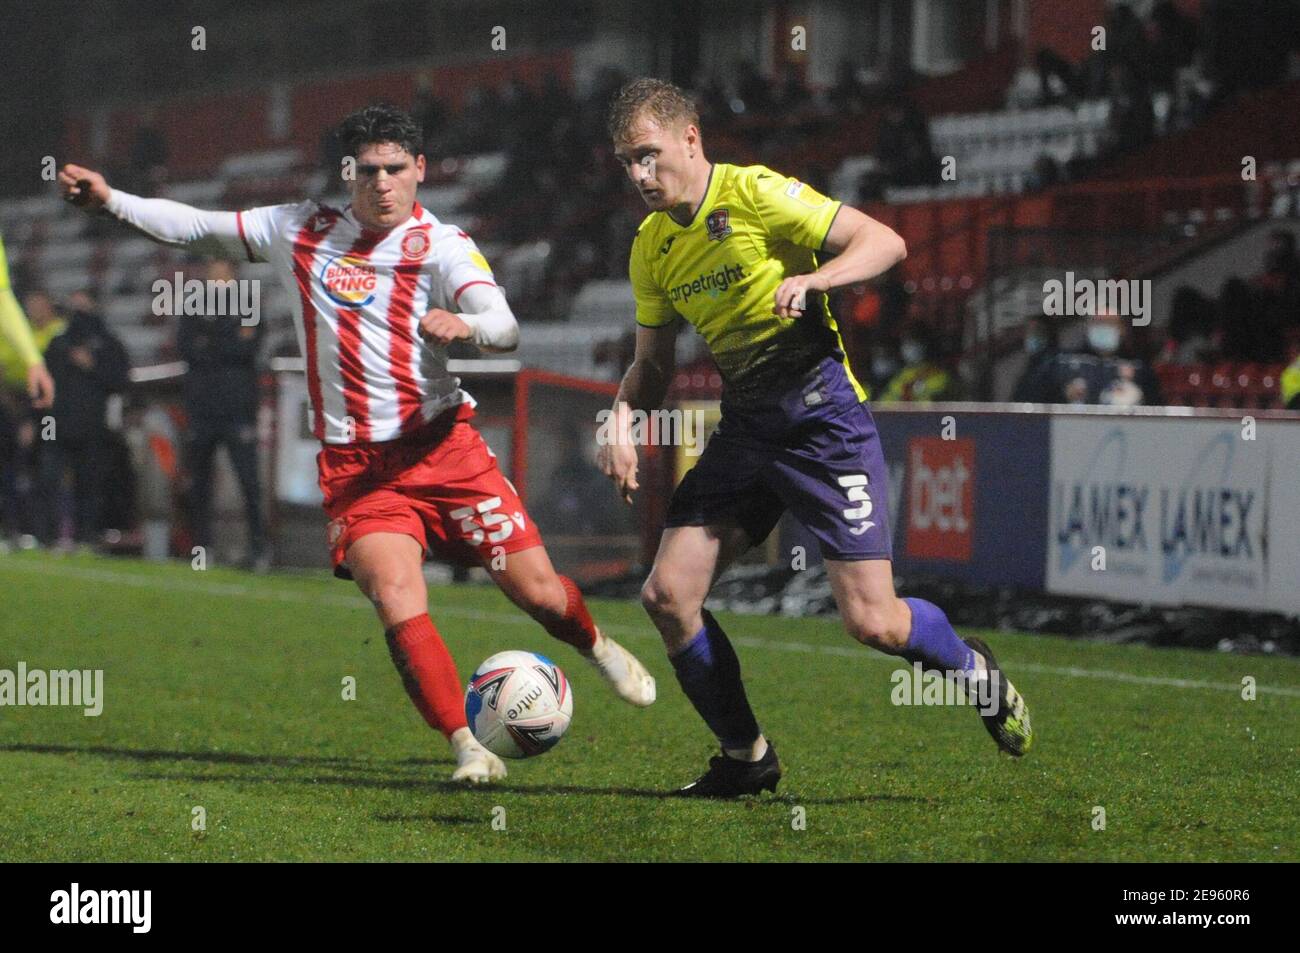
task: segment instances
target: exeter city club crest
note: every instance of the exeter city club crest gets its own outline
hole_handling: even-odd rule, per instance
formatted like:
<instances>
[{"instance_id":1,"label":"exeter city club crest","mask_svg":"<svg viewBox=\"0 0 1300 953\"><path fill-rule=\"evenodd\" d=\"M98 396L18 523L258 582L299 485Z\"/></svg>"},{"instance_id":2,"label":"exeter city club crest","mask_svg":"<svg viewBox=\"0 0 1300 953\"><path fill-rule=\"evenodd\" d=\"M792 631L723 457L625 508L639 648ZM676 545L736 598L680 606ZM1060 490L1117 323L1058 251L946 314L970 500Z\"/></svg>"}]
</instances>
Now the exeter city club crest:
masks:
<instances>
[{"instance_id":1,"label":"exeter city club crest","mask_svg":"<svg viewBox=\"0 0 1300 953\"><path fill-rule=\"evenodd\" d=\"M721 241L732 233L732 229L729 223L729 213L727 208L717 208L706 216L706 227L709 240Z\"/></svg>"}]
</instances>

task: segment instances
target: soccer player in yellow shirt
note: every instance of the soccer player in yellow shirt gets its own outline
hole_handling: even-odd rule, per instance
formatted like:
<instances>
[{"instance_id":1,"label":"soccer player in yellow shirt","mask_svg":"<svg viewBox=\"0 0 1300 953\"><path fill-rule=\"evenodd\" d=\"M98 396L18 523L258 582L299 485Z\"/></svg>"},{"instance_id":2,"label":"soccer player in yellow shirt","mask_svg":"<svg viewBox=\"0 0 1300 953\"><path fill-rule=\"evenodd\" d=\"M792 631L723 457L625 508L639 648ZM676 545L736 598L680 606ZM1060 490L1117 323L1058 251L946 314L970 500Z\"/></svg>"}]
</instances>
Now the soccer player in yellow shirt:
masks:
<instances>
[{"instance_id":1,"label":"soccer player in yellow shirt","mask_svg":"<svg viewBox=\"0 0 1300 953\"><path fill-rule=\"evenodd\" d=\"M718 576L742 551L766 538L786 508L816 537L845 627L858 642L963 680L978 703L985 726L1001 748L1018 757L1033 740L1027 709L982 640L959 638L941 609L928 601L895 596L887 515L887 471L864 391L849 367L824 295L830 290L879 276L906 256L904 241L888 227L764 166L737 167L705 158L696 108L677 86L643 78L628 83L614 99L608 124L617 157L650 210L634 239L629 266L638 322L635 357L615 400L613 438L600 447L600 465L627 501L638 487L630 412L659 407L672 377L676 323L682 317L704 338L724 378L721 419L704 452L673 494L659 550L641 599L663 639L683 691L716 736L722 749L706 773L677 792L690 797L731 797L775 789L781 773L774 749L760 731L741 682L739 662L722 628L702 604ZM822 265L820 253L836 256Z\"/></svg>"},{"instance_id":2,"label":"soccer player in yellow shirt","mask_svg":"<svg viewBox=\"0 0 1300 953\"><path fill-rule=\"evenodd\" d=\"M12 290L3 240L0 238L0 336L7 340L26 367L26 381L28 394L37 409L49 408L53 403L54 383L46 368L30 327Z\"/></svg>"}]
</instances>

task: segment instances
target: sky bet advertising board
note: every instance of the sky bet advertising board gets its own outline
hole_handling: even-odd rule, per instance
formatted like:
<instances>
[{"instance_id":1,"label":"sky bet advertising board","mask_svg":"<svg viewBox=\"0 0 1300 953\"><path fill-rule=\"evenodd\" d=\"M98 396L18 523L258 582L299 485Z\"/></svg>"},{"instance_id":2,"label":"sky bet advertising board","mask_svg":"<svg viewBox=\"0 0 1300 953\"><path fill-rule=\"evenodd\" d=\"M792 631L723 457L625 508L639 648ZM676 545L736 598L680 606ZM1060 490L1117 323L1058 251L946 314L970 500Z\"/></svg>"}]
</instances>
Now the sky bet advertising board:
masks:
<instances>
[{"instance_id":1,"label":"sky bet advertising board","mask_svg":"<svg viewBox=\"0 0 1300 953\"><path fill-rule=\"evenodd\" d=\"M1041 589L1045 580L1049 423L1047 416L896 411L872 407L889 468L889 503L895 564L899 573L919 573L990 585L1012 585Z\"/></svg>"}]
</instances>

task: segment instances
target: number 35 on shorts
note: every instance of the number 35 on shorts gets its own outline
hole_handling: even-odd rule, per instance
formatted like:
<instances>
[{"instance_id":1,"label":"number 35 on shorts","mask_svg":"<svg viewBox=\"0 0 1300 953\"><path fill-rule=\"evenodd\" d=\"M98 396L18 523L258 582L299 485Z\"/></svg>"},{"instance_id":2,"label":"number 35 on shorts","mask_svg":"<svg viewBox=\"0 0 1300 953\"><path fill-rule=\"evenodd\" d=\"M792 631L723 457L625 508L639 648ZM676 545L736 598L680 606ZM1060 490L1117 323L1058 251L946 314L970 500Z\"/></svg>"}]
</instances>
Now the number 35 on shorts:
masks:
<instances>
[{"instance_id":1,"label":"number 35 on shorts","mask_svg":"<svg viewBox=\"0 0 1300 953\"><path fill-rule=\"evenodd\" d=\"M460 521L460 530L464 539L473 546L481 545L485 540L494 544L502 542L512 535L516 526L522 531L525 526L525 518L521 510L509 515L496 511L502 504L501 497L490 497L473 506L462 507L451 511L449 515L451 519Z\"/></svg>"}]
</instances>

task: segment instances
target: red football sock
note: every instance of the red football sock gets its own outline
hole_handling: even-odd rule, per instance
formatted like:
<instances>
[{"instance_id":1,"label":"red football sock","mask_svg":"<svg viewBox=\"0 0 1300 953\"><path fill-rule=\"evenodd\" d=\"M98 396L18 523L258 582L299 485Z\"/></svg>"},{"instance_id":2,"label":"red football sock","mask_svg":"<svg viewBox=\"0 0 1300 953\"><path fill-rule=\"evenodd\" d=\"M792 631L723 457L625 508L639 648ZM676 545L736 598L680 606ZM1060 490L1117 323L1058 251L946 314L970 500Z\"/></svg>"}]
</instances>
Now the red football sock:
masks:
<instances>
[{"instance_id":1,"label":"red football sock","mask_svg":"<svg viewBox=\"0 0 1300 953\"><path fill-rule=\"evenodd\" d=\"M467 726L461 687L453 658L427 613L400 622L385 633L391 655L405 686L408 695L428 724L449 738L457 730Z\"/></svg>"},{"instance_id":2,"label":"red football sock","mask_svg":"<svg viewBox=\"0 0 1300 953\"><path fill-rule=\"evenodd\" d=\"M558 575L566 593L566 608L563 616L548 614L539 619L550 635L582 651L588 650L593 647L597 637L596 627L586 606L581 593L574 582L566 576Z\"/></svg>"}]
</instances>

